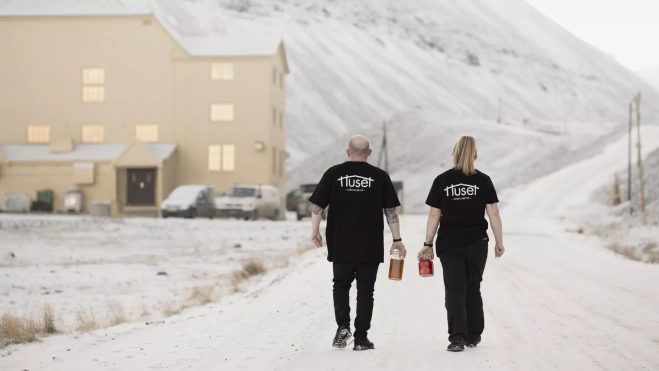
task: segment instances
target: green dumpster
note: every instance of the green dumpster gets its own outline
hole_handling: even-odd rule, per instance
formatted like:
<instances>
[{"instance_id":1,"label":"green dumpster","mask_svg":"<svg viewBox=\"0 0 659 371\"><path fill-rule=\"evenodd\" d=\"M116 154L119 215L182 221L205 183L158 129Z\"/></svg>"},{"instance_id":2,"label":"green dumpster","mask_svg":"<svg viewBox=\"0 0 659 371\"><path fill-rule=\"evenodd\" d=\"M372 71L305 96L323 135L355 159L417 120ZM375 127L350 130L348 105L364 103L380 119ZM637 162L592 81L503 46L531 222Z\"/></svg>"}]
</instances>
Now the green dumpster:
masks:
<instances>
[{"instance_id":1,"label":"green dumpster","mask_svg":"<svg viewBox=\"0 0 659 371\"><path fill-rule=\"evenodd\" d=\"M54 203L54 192L51 190L38 190L37 193L37 200L33 206L33 211L52 212Z\"/></svg>"}]
</instances>

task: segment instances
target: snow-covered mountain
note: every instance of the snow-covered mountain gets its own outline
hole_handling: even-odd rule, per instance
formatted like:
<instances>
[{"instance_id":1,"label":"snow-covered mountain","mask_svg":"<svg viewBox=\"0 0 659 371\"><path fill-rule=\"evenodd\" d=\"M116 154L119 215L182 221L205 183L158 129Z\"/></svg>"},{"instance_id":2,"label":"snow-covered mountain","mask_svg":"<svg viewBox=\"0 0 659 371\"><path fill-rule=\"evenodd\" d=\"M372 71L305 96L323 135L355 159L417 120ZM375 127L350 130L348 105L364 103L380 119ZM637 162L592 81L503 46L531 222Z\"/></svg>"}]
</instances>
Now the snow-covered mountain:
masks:
<instances>
[{"instance_id":1,"label":"snow-covered mountain","mask_svg":"<svg viewBox=\"0 0 659 371\"><path fill-rule=\"evenodd\" d=\"M659 66L658 66L651 68L647 69L637 72L639 76L643 79L649 84L659 91Z\"/></svg>"},{"instance_id":2,"label":"snow-covered mountain","mask_svg":"<svg viewBox=\"0 0 659 371\"><path fill-rule=\"evenodd\" d=\"M650 100L659 96L635 75L608 56L577 38L521 0L199 0L195 0L187 9L197 9L206 23L197 25L207 31L239 35L245 33L278 34L284 36L292 72L288 80L288 147L293 167L325 146L334 138L349 136L398 113L420 108L439 112L438 121L448 116L475 119L497 119L501 98L504 121L520 125L525 120L546 125L566 122L625 122L629 98L640 89Z\"/></svg>"}]
</instances>

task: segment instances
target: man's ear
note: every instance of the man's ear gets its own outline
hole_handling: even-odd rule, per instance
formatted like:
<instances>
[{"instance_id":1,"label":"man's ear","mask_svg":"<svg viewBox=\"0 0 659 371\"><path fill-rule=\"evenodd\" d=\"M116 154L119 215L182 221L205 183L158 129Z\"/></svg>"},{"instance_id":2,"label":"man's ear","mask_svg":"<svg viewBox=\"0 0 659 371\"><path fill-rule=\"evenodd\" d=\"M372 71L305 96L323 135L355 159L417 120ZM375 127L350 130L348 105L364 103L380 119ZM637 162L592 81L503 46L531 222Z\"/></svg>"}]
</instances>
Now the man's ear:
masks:
<instances>
[{"instance_id":1,"label":"man's ear","mask_svg":"<svg viewBox=\"0 0 659 371\"><path fill-rule=\"evenodd\" d=\"M346 153L348 157L350 157L350 153L349 149L346 149Z\"/></svg>"},{"instance_id":2,"label":"man's ear","mask_svg":"<svg viewBox=\"0 0 659 371\"><path fill-rule=\"evenodd\" d=\"M368 154L369 157L372 153L372 149L369 149Z\"/></svg>"},{"instance_id":3,"label":"man's ear","mask_svg":"<svg viewBox=\"0 0 659 371\"><path fill-rule=\"evenodd\" d=\"M478 156L476 153L474 160L477 160Z\"/></svg>"}]
</instances>

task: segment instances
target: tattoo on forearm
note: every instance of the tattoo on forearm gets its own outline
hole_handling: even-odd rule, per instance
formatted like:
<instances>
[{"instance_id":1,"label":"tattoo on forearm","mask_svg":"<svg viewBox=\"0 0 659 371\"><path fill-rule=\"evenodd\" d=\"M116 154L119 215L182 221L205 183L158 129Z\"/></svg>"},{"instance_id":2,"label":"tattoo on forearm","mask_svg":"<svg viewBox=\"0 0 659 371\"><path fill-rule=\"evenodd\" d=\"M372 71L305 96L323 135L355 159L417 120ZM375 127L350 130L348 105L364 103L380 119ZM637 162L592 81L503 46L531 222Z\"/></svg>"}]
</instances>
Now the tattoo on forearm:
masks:
<instances>
[{"instance_id":1,"label":"tattoo on forearm","mask_svg":"<svg viewBox=\"0 0 659 371\"><path fill-rule=\"evenodd\" d=\"M399 222L399 220L398 216L396 212L396 208L387 208L383 210L386 216L388 224L394 224Z\"/></svg>"},{"instance_id":2,"label":"tattoo on forearm","mask_svg":"<svg viewBox=\"0 0 659 371\"><path fill-rule=\"evenodd\" d=\"M313 214L322 216L324 211L324 209L317 205L313 204L312 214L313 212Z\"/></svg>"}]
</instances>

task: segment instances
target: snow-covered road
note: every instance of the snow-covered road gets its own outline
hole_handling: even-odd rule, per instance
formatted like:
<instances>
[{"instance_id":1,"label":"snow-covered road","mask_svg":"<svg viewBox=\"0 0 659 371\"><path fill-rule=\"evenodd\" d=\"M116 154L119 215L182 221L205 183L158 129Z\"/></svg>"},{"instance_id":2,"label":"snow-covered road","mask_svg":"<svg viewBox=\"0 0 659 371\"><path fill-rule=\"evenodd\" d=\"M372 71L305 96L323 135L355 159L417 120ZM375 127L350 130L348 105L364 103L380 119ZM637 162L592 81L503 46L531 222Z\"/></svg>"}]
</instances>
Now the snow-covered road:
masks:
<instances>
[{"instance_id":1,"label":"snow-covered road","mask_svg":"<svg viewBox=\"0 0 659 371\"><path fill-rule=\"evenodd\" d=\"M630 261L604 248L596 237L570 232L575 226L552 216L540 215L539 210L552 210L552 204L544 202L544 209L527 207L538 200L572 200L581 202L580 198L562 198L567 188L580 195L586 195L593 184L593 174L583 169L610 164L614 169L621 164L609 162L616 143L599 156L555 173L519 190L503 212L506 252L503 258L496 259L490 254L482 287L485 305L486 327L481 345L458 354L446 352L447 338L441 274L431 278L418 277L415 259L408 259L402 282L387 281L387 264L381 266L375 293L376 302L372 329L369 336L376 346L375 351L359 352L332 349L331 344L335 329L332 305L331 265L325 261L323 250L309 253L294 261L288 269L272 272L257 281L248 293L226 297L219 303L188 310L157 325L128 324L76 337L66 335L47 338L41 343L20 347L10 356L0 359L1 370L286 370L405 370L438 369L465 370L658 370L659 363L659 266ZM402 236L414 256L424 239L425 216L404 215ZM659 145L659 135L653 130L648 132L648 147ZM559 209L567 211L574 205L561 201Z\"/></svg>"}]
</instances>

